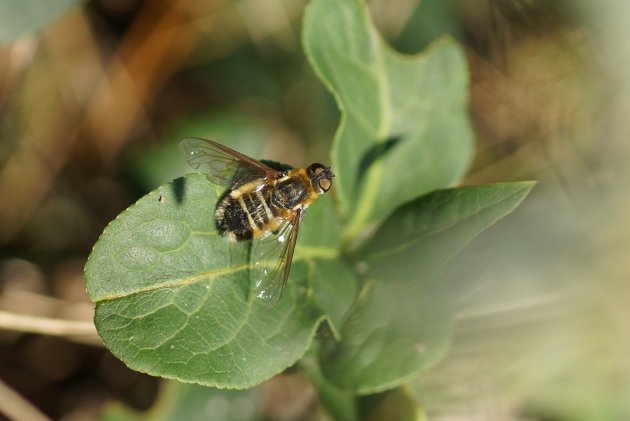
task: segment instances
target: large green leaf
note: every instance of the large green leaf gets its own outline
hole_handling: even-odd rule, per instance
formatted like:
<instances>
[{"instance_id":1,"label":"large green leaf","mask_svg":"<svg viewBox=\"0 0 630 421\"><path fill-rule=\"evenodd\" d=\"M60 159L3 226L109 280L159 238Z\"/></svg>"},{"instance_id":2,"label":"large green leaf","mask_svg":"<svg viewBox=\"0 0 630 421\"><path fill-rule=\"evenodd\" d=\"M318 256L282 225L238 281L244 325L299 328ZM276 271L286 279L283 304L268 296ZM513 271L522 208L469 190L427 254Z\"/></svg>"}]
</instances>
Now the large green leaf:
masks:
<instances>
[{"instance_id":1,"label":"large green leaf","mask_svg":"<svg viewBox=\"0 0 630 421\"><path fill-rule=\"evenodd\" d=\"M337 386L358 394L369 394L392 388L412 378L441 359L448 349L453 332L453 320L446 294L435 279L419 279L414 283L408 283L403 286L385 282L371 282L364 290L362 295L354 306L341 330L342 340L338 342L331 340L327 341L320 358L324 374Z\"/></svg>"},{"instance_id":2,"label":"large green leaf","mask_svg":"<svg viewBox=\"0 0 630 421\"><path fill-rule=\"evenodd\" d=\"M304 46L311 63L318 75L334 95L342 114L333 149L333 165L337 175L336 186L342 213L346 222L345 240L352 242L402 204L432 190L449 186L458 181L468 167L472 152L472 135L466 112L468 77L464 54L453 41L443 40L424 53L416 56L402 56L384 44L371 24L365 4L359 0L313 0L308 7L304 25Z\"/></svg>"},{"instance_id":3,"label":"large green leaf","mask_svg":"<svg viewBox=\"0 0 630 421\"><path fill-rule=\"evenodd\" d=\"M226 388L245 388L263 381L293 364L308 348L317 325L326 314L320 308L327 308L330 313L329 319L339 320L353 301L357 285L345 287L345 298L323 305L313 298L322 295L317 288L330 289L327 283L337 282L336 278L319 277L318 262L333 260L337 253L308 254L328 247L333 236L327 233L336 226L334 220L325 225L315 220L327 207L321 203L305 219L304 231L315 236L301 241L319 243L320 248L298 247L287 288L278 305L272 308L255 297L249 281L249 244L234 244L217 234L213 216L216 203L222 191L201 174L193 174L162 186L147 195L121 214L108 226L95 246L86 265L87 290L96 307L95 324L107 347L128 366L136 370L179 380ZM321 225L318 235L308 224ZM346 278L349 283L357 282L352 278Z\"/></svg>"},{"instance_id":4,"label":"large green leaf","mask_svg":"<svg viewBox=\"0 0 630 421\"><path fill-rule=\"evenodd\" d=\"M13 41L21 36L37 30L45 26L68 10L83 2L83 0L4 0L0 2L0 43L8 43Z\"/></svg>"},{"instance_id":5,"label":"large green leaf","mask_svg":"<svg viewBox=\"0 0 630 421\"><path fill-rule=\"evenodd\" d=\"M532 187L532 182L519 182L484 186L459 188L439 191L418 199L402 207L393 214L361 250L362 265L369 282L347 317L341 329L342 341L328 341L321 357L323 371L338 386L363 394L391 388L413 377L439 360L447 350L453 331L453 317L450 307L450 297L444 284L440 283L439 269L458 251L479 233L513 210L523 199Z\"/></svg>"}]
</instances>

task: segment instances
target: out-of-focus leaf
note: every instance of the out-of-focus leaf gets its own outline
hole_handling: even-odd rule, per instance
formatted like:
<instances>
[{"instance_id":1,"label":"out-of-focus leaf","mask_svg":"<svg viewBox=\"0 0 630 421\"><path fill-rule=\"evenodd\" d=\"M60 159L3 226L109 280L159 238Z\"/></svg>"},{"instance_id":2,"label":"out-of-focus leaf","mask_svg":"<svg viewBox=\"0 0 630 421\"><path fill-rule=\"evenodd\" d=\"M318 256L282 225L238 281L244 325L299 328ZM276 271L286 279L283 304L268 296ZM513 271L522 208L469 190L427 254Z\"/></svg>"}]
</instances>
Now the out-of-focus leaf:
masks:
<instances>
[{"instance_id":1,"label":"out-of-focus leaf","mask_svg":"<svg viewBox=\"0 0 630 421\"><path fill-rule=\"evenodd\" d=\"M13 42L19 37L36 31L46 26L65 12L78 5L84 2L82 0L3 0L0 4L0 44Z\"/></svg>"},{"instance_id":2,"label":"out-of-focus leaf","mask_svg":"<svg viewBox=\"0 0 630 421\"><path fill-rule=\"evenodd\" d=\"M334 335L337 339L341 338L340 330L349 310L356 299L359 289L359 283L355 273L351 268L341 261L337 260L325 260L317 259L313 260L311 280L313 278L312 292L313 290L312 299L316 305L326 316Z\"/></svg>"},{"instance_id":3,"label":"out-of-focus leaf","mask_svg":"<svg viewBox=\"0 0 630 421\"><path fill-rule=\"evenodd\" d=\"M260 159L268 135L262 126L254 119L241 114L222 113L211 115L200 115L190 116L176 123L164 138L159 145L145 145L130 152L129 166L132 173L139 182L147 191L167 182L190 170L189 166L180 154L176 153L180 140L189 137L200 137L210 139L224 144L249 156Z\"/></svg>"},{"instance_id":4,"label":"out-of-focus leaf","mask_svg":"<svg viewBox=\"0 0 630 421\"><path fill-rule=\"evenodd\" d=\"M328 193L320 198L306 210L306 214L300 227L298 242L299 248L296 253L304 253L310 256L317 256L330 259L337 258L341 241L341 233L342 227L334 207L334 203L332 199L332 193ZM295 255L299 258L299 254Z\"/></svg>"},{"instance_id":5,"label":"out-of-focus leaf","mask_svg":"<svg viewBox=\"0 0 630 421\"><path fill-rule=\"evenodd\" d=\"M430 275L441 267L473 238L478 234L515 209L534 186L532 182L514 182L490 185L449 189L435 192L402 206L382 225L376 233L364 246L360 252L368 266L371 277L389 282L412 279L416 274Z\"/></svg>"},{"instance_id":6,"label":"out-of-focus leaf","mask_svg":"<svg viewBox=\"0 0 630 421\"><path fill-rule=\"evenodd\" d=\"M439 360L447 349L453 330L453 317L446 288L440 281L439 268L476 235L513 210L523 199L532 187L532 182L519 182L484 186L459 188L436 192L416 200L400 208L386 221L361 251L367 265L366 278L371 280L350 312L341 330L342 342L329 341L321 356L324 373L337 385L364 394L391 388L413 377Z\"/></svg>"},{"instance_id":7,"label":"out-of-focus leaf","mask_svg":"<svg viewBox=\"0 0 630 421\"><path fill-rule=\"evenodd\" d=\"M359 416L356 397L354 393L350 391L341 389L329 381L322 373L317 357L319 350L318 344L317 341L308 353L300 362L300 367L303 369L318 393L319 398L326 409L333 419L339 421L351 421L360 420Z\"/></svg>"},{"instance_id":8,"label":"out-of-focus leaf","mask_svg":"<svg viewBox=\"0 0 630 421\"><path fill-rule=\"evenodd\" d=\"M328 321L335 336L339 338L339 330L344 317L356 298L359 289L358 280L353 270L340 259L339 252L341 233L341 224L335 211L331 197L325 196L309 207L300 229L296 251L296 259L303 255L310 257L313 284L310 286L312 291L312 301L327 315Z\"/></svg>"},{"instance_id":9,"label":"out-of-focus leaf","mask_svg":"<svg viewBox=\"0 0 630 421\"><path fill-rule=\"evenodd\" d=\"M178 179L151 192L121 214L108 226L95 246L86 265L87 290L96 307L95 324L107 347L132 369L155 375L224 388L247 388L278 373L298 360L309 347L315 330L323 314L306 295L306 285L314 283L304 254L294 262L286 291L277 306L272 308L255 297L250 282L249 244L234 244L217 234L214 221L214 208L222 191L201 174L194 174Z\"/></svg>"},{"instance_id":10,"label":"out-of-focus leaf","mask_svg":"<svg viewBox=\"0 0 630 421\"><path fill-rule=\"evenodd\" d=\"M361 419L368 421L377 421L387 419L402 421L426 421L427 419L425 411L414 398L412 394L404 387L401 387L379 394L367 396L360 399L360 403Z\"/></svg>"},{"instance_id":11,"label":"out-of-focus leaf","mask_svg":"<svg viewBox=\"0 0 630 421\"><path fill-rule=\"evenodd\" d=\"M260 412L260 402L258 398L256 389L245 391L239 391L219 390L197 385L186 384L174 381L163 382L157 401L150 410L143 412L138 412L118 404L112 404L108 406L100 417L101 421L158 421L181 420L194 421L198 420L209 421L229 421L254 420L261 419Z\"/></svg>"},{"instance_id":12,"label":"out-of-focus leaf","mask_svg":"<svg viewBox=\"0 0 630 421\"><path fill-rule=\"evenodd\" d=\"M462 26L463 22L460 15L460 4L454 1L434 0L425 0L417 3L415 9L409 17L400 33L395 38L392 42L395 47L405 52L415 52L427 47L432 41L447 34L459 40L463 39L464 33Z\"/></svg>"},{"instance_id":13,"label":"out-of-focus leaf","mask_svg":"<svg viewBox=\"0 0 630 421\"><path fill-rule=\"evenodd\" d=\"M370 22L365 5L359 0L314 0L309 5L305 16L304 43L308 58L320 78L333 94L342 113L333 148L333 164L337 177L335 181L341 209L345 222L345 240L352 242L402 204L432 190L449 186L458 181L468 167L472 152L472 137L466 109L468 78L464 54L454 42L446 40L437 43L425 53L415 56L401 56L383 43Z\"/></svg>"},{"instance_id":14,"label":"out-of-focus leaf","mask_svg":"<svg viewBox=\"0 0 630 421\"><path fill-rule=\"evenodd\" d=\"M392 388L410 379L442 358L448 348L453 332L453 318L448 299L439 282L434 279L420 279L415 282L404 285L384 282L373 282L366 288L349 314L341 330L342 341L327 341L320 357L324 374L339 387L360 394L369 394Z\"/></svg>"}]
</instances>

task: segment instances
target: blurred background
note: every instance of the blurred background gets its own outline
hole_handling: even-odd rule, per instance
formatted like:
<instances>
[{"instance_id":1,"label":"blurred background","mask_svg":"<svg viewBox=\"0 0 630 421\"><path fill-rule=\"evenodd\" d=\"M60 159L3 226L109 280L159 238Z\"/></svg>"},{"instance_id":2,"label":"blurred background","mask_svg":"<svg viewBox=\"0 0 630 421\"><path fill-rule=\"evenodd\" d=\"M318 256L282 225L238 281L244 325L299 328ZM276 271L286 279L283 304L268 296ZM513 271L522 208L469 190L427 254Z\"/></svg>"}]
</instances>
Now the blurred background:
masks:
<instances>
[{"instance_id":1,"label":"blurred background","mask_svg":"<svg viewBox=\"0 0 630 421\"><path fill-rule=\"evenodd\" d=\"M189 171L176 146L186 135L212 138L252 155L300 165L313 161L328 162L327 152L340 116L333 101L309 68L299 41L305 0L105 0L45 2L10 0L2 7L0 38L0 410L29 419L133 419L135 413L154 408L147 416L173 418L194 407L187 419L325 419L325 414L306 378L292 371L247 392L224 392L166 382L130 371L104 350L92 324L93 307L85 293L82 268L93 244L109 221L149 190ZM521 208L478 238L453 263L451 272L461 298L458 308L459 329L448 358L406 388L433 420L630 420L630 200L627 187L630 122L630 6L623 0L546 2L542 0L368 0L376 27L393 46L406 53L418 52L444 33L457 38L467 53L471 72L470 117L477 136L477 155L465 184L534 179L540 182Z\"/></svg>"}]
</instances>

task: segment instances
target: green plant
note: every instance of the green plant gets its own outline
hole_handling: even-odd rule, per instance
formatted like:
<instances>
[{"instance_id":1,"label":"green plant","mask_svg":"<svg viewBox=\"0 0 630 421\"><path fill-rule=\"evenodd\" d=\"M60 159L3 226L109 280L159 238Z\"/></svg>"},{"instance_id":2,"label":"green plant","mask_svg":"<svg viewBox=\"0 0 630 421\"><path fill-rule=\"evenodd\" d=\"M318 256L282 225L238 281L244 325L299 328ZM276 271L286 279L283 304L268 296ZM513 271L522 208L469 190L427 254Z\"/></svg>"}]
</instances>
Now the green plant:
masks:
<instances>
[{"instance_id":1,"label":"green plant","mask_svg":"<svg viewBox=\"0 0 630 421\"><path fill-rule=\"evenodd\" d=\"M440 270L473 237L513 210L529 192L533 183L521 182L472 187L455 187L468 168L472 153L472 135L466 112L468 78L464 54L453 40L443 39L418 56L401 56L387 47L371 25L365 6L359 0L313 0L305 14L303 43L312 67L334 96L343 115L332 148L336 203L329 193L310 208L302 225L288 286L280 303L272 309L256 299L249 281L248 244L233 244L216 234L212 211L223 191L201 174L189 175L157 188L122 213L108 226L94 248L85 269L88 293L96 305L95 324L107 347L131 368L150 374L222 388L248 388L275 375L303 358L302 367L310 375L324 402L338 418L354 418L353 397L394 388L436 363L447 352L454 326L449 295ZM331 335L315 335L322 322L330 328Z\"/></svg>"}]
</instances>

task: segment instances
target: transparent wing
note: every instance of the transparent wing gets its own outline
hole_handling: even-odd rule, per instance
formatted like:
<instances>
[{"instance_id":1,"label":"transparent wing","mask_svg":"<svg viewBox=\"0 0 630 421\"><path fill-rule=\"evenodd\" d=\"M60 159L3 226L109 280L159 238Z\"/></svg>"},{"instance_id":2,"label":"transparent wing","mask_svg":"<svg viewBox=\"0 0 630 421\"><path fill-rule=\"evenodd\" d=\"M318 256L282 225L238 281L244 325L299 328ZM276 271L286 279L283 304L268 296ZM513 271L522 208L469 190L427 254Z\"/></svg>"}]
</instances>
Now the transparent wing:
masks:
<instances>
[{"instance_id":1,"label":"transparent wing","mask_svg":"<svg viewBox=\"0 0 630 421\"><path fill-rule=\"evenodd\" d=\"M194 169L207 173L213 182L228 187L235 187L258 179L276 177L280 172L256 160L225 146L209 140L200 138L186 138L180 142L179 146L190 166Z\"/></svg>"},{"instance_id":2,"label":"transparent wing","mask_svg":"<svg viewBox=\"0 0 630 421\"><path fill-rule=\"evenodd\" d=\"M296 213L293 219L285 222L275 233L272 233L254 243L253 261L254 265L252 273L254 283L256 287L256 293L257 297L265 301L273 306L277 304L285 288L288 279L294 252L300 222L304 211L300 209Z\"/></svg>"}]
</instances>

